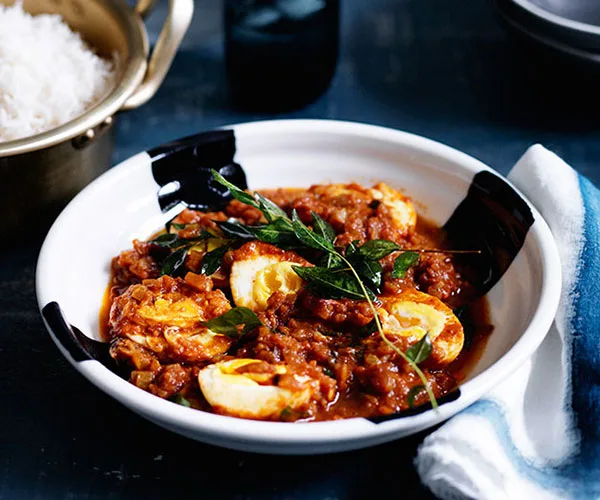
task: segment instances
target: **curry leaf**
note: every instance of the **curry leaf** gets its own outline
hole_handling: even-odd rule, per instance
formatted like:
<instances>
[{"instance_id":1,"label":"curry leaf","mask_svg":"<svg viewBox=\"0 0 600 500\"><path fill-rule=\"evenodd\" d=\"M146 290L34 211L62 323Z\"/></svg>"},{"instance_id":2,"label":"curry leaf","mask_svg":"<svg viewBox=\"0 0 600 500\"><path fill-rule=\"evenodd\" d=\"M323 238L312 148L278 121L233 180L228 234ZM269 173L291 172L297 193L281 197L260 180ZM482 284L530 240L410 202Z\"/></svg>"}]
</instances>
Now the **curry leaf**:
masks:
<instances>
[{"instance_id":1,"label":"curry leaf","mask_svg":"<svg viewBox=\"0 0 600 500\"><path fill-rule=\"evenodd\" d=\"M420 253L412 251L407 251L402 253L395 259L394 264L392 275L393 278L404 278L409 268L414 266L418 264L420 259Z\"/></svg>"},{"instance_id":2,"label":"curry leaf","mask_svg":"<svg viewBox=\"0 0 600 500\"><path fill-rule=\"evenodd\" d=\"M221 266L223 257L229 248L229 245L225 244L211 251L206 253L203 257L201 266L200 273L205 275L210 276L215 273L220 266Z\"/></svg>"},{"instance_id":3,"label":"curry leaf","mask_svg":"<svg viewBox=\"0 0 600 500\"><path fill-rule=\"evenodd\" d=\"M294 418L295 414L294 410L289 406L287 406L281 410L280 415L279 415L282 420L286 421L291 420Z\"/></svg>"},{"instance_id":4,"label":"curry leaf","mask_svg":"<svg viewBox=\"0 0 600 500\"><path fill-rule=\"evenodd\" d=\"M397 244L391 241L387 240L379 239L368 241L359 248L360 254L370 259L379 260L383 258L392 253L401 249Z\"/></svg>"},{"instance_id":5,"label":"curry leaf","mask_svg":"<svg viewBox=\"0 0 600 500\"><path fill-rule=\"evenodd\" d=\"M255 237L253 231L256 226L247 226L233 219L225 221L214 221L226 236L231 237L237 239L254 239Z\"/></svg>"},{"instance_id":6,"label":"curry leaf","mask_svg":"<svg viewBox=\"0 0 600 500\"><path fill-rule=\"evenodd\" d=\"M373 333L378 331L378 328L375 319L373 319L368 323L360 328L359 333L362 337L366 337L372 334Z\"/></svg>"},{"instance_id":7,"label":"curry leaf","mask_svg":"<svg viewBox=\"0 0 600 500\"><path fill-rule=\"evenodd\" d=\"M185 407L191 407L191 403L183 396L179 393L177 393L170 399L175 403Z\"/></svg>"},{"instance_id":8,"label":"curry leaf","mask_svg":"<svg viewBox=\"0 0 600 500\"><path fill-rule=\"evenodd\" d=\"M271 244L288 246L297 243L297 240L294 232L291 228L291 225L283 219L275 219L273 222L265 226L255 227L251 229L256 238L260 240Z\"/></svg>"},{"instance_id":9,"label":"curry leaf","mask_svg":"<svg viewBox=\"0 0 600 500\"><path fill-rule=\"evenodd\" d=\"M302 419L308 417L307 413L298 411L289 406L287 406L280 412L279 416L282 421L294 421Z\"/></svg>"},{"instance_id":10,"label":"curry leaf","mask_svg":"<svg viewBox=\"0 0 600 500\"><path fill-rule=\"evenodd\" d=\"M261 321L253 311L245 307L234 307L222 315L207 321L201 323L213 332L233 337L238 337L247 333L257 327L262 325ZM244 325L243 329L240 331L238 327Z\"/></svg>"},{"instance_id":11,"label":"curry leaf","mask_svg":"<svg viewBox=\"0 0 600 500\"><path fill-rule=\"evenodd\" d=\"M357 246L358 241L352 241L347 247L345 251L346 257L364 282L373 289L376 293L380 293L380 289L382 281L383 268L378 261L363 254Z\"/></svg>"},{"instance_id":12,"label":"curry leaf","mask_svg":"<svg viewBox=\"0 0 600 500\"><path fill-rule=\"evenodd\" d=\"M183 266L185 262L186 257L190 247L183 247L178 249L173 252L162 262L161 269L161 275L168 275L172 276L176 274Z\"/></svg>"},{"instance_id":13,"label":"curry leaf","mask_svg":"<svg viewBox=\"0 0 600 500\"><path fill-rule=\"evenodd\" d=\"M325 239L329 241L333 244L336 238L336 234L332 226L322 219L319 215L312 211L311 210L311 214L313 221L313 231L317 234L321 236Z\"/></svg>"},{"instance_id":14,"label":"curry leaf","mask_svg":"<svg viewBox=\"0 0 600 500\"><path fill-rule=\"evenodd\" d=\"M432 348L431 340L428 333L423 337L423 338L408 348L405 353L407 358L416 364L418 364L426 360L429 356L431 354Z\"/></svg>"},{"instance_id":15,"label":"curry leaf","mask_svg":"<svg viewBox=\"0 0 600 500\"><path fill-rule=\"evenodd\" d=\"M255 193L255 197L259 204L259 209L264 215L268 222L272 222L275 220L280 218L287 219L287 214L280 207L270 200L258 193Z\"/></svg>"},{"instance_id":16,"label":"curry leaf","mask_svg":"<svg viewBox=\"0 0 600 500\"><path fill-rule=\"evenodd\" d=\"M345 250L345 254L347 258L351 258L355 256L358 250L358 248L359 240L355 240L348 244Z\"/></svg>"},{"instance_id":17,"label":"curry leaf","mask_svg":"<svg viewBox=\"0 0 600 500\"><path fill-rule=\"evenodd\" d=\"M151 240L147 243L155 244L164 248L178 248L186 245L190 246L213 236L207 231L203 230L199 236L191 238L182 238L174 233L170 233L162 234Z\"/></svg>"},{"instance_id":18,"label":"curry leaf","mask_svg":"<svg viewBox=\"0 0 600 500\"><path fill-rule=\"evenodd\" d=\"M165 233L167 234L162 234L153 239L147 242L153 244L166 248L171 248L184 245L188 242L180 238L177 234L171 233Z\"/></svg>"},{"instance_id":19,"label":"curry leaf","mask_svg":"<svg viewBox=\"0 0 600 500\"><path fill-rule=\"evenodd\" d=\"M411 388L407 396L407 400L409 407L409 408L413 408L415 399L424 389L425 391L425 386L423 385L418 385Z\"/></svg>"},{"instance_id":20,"label":"curry leaf","mask_svg":"<svg viewBox=\"0 0 600 500\"><path fill-rule=\"evenodd\" d=\"M322 267L312 267L292 266L294 270L301 278L309 283L311 291L324 298L338 299L344 297L359 300L367 300L359 284L353 275L346 271L341 270L337 271ZM374 298L374 295L367 289L370 298Z\"/></svg>"},{"instance_id":21,"label":"curry leaf","mask_svg":"<svg viewBox=\"0 0 600 500\"><path fill-rule=\"evenodd\" d=\"M321 267L325 267L330 269L341 268L344 264L340 257L334 253L328 253L323 255L321 259L319 260L319 264Z\"/></svg>"},{"instance_id":22,"label":"curry leaf","mask_svg":"<svg viewBox=\"0 0 600 500\"><path fill-rule=\"evenodd\" d=\"M166 233L170 232L171 227L174 225L173 220L180 216L177 214L171 219L165 222L165 230L168 232Z\"/></svg>"},{"instance_id":23,"label":"curry leaf","mask_svg":"<svg viewBox=\"0 0 600 500\"><path fill-rule=\"evenodd\" d=\"M381 287L383 270L381 264L376 260L362 257L360 254L358 256L351 259L350 262L364 281L366 280L366 284L373 288L376 293L380 293L380 289Z\"/></svg>"},{"instance_id":24,"label":"curry leaf","mask_svg":"<svg viewBox=\"0 0 600 500\"><path fill-rule=\"evenodd\" d=\"M220 184L227 188L232 196L239 201L243 203L251 206L255 208L259 208L259 205L251 194L247 193L228 181L220 174L215 170L213 168L212 172L213 178Z\"/></svg>"},{"instance_id":25,"label":"curry leaf","mask_svg":"<svg viewBox=\"0 0 600 500\"><path fill-rule=\"evenodd\" d=\"M328 252L335 252L333 243L324 237L309 229L299 218L296 210L293 210L292 215L292 225L295 233L298 239L307 246L318 250L322 250Z\"/></svg>"}]
</instances>

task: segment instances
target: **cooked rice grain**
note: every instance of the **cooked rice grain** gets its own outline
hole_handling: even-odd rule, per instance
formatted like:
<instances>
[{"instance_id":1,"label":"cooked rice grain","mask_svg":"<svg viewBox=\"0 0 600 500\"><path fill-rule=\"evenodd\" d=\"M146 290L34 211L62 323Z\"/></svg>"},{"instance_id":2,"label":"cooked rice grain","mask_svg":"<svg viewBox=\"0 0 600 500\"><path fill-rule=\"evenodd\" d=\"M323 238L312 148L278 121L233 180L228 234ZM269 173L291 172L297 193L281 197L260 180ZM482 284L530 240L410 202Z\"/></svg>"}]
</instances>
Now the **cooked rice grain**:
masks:
<instances>
[{"instance_id":1,"label":"cooked rice grain","mask_svg":"<svg viewBox=\"0 0 600 500\"><path fill-rule=\"evenodd\" d=\"M97 56L77 33L73 32L59 15L44 14L33 16L23 11L22 4L18 2L11 7L0 7L0 142L31 136L59 126L77 117L96 103L115 85L114 64Z\"/></svg>"}]
</instances>

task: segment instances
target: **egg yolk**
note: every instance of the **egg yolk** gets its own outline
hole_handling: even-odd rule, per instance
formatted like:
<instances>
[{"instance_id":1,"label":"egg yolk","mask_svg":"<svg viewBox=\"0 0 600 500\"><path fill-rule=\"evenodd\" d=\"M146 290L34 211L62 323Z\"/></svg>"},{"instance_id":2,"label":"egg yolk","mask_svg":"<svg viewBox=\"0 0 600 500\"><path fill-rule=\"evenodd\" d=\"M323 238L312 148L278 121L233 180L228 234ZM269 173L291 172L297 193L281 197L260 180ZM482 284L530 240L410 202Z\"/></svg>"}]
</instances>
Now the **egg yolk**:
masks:
<instances>
[{"instance_id":1,"label":"egg yolk","mask_svg":"<svg viewBox=\"0 0 600 500\"><path fill-rule=\"evenodd\" d=\"M254 386L258 384L249 378L242 375L235 374L235 370L246 365L259 362L258 360L244 359L237 359L226 363L222 363L219 367L220 375L222 382L228 384L236 384L246 386Z\"/></svg>"},{"instance_id":2,"label":"egg yolk","mask_svg":"<svg viewBox=\"0 0 600 500\"><path fill-rule=\"evenodd\" d=\"M290 262L280 262L268 266L259 271L254 282L252 292L252 296L260 311L266 309L268 300L273 293L277 291L287 294L292 294L297 292L302 286L302 280L294 271L292 266L297 264Z\"/></svg>"},{"instance_id":3,"label":"egg yolk","mask_svg":"<svg viewBox=\"0 0 600 500\"><path fill-rule=\"evenodd\" d=\"M221 377L224 382L248 386L255 386L262 382L266 382L275 375L281 375L286 373L285 367L281 365L275 365L273 373L255 373L249 372L242 374L237 374L236 370L249 364L260 363L260 360L248 359L242 358L219 364L219 369L221 373Z\"/></svg>"},{"instance_id":4,"label":"egg yolk","mask_svg":"<svg viewBox=\"0 0 600 500\"><path fill-rule=\"evenodd\" d=\"M429 305L407 301L394 304L389 314L384 314L382 320L384 330L392 334L400 335L406 337L413 337L419 341L428 332L432 340L438 336L445 327L446 319L444 312L440 311Z\"/></svg>"},{"instance_id":5,"label":"egg yolk","mask_svg":"<svg viewBox=\"0 0 600 500\"><path fill-rule=\"evenodd\" d=\"M139 308L138 315L150 322L163 323L167 323L172 326L187 327L194 325L198 321L203 320L202 310L198 304L192 300L187 298L173 302L162 298L157 298L153 304L145 305Z\"/></svg>"}]
</instances>

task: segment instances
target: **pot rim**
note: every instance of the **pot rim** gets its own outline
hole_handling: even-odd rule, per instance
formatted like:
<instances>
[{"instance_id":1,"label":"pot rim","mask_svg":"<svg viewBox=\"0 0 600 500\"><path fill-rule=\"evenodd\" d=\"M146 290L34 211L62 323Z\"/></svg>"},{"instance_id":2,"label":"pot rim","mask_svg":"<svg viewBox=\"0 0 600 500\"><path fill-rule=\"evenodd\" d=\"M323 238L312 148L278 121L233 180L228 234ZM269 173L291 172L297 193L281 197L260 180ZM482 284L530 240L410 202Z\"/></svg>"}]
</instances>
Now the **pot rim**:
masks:
<instances>
[{"instance_id":1,"label":"pot rim","mask_svg":"<svg viewBox=\"0 0 600 500\"><path fill-rule=\"evenodd\" d=\"M66 141L75 137L84 135L90 130L97 126L119 111L143 80L146 73L149 45L147 33L141 17L122 0L104 0L105 5L114 11L116 15L123 23L130 51L129 59L117 62L124 65L123 75L114 88L92 107L79 116L59 126L38 134L15 140L0 142L0 158L44 149Z\"/></svg>"}]
</instances>

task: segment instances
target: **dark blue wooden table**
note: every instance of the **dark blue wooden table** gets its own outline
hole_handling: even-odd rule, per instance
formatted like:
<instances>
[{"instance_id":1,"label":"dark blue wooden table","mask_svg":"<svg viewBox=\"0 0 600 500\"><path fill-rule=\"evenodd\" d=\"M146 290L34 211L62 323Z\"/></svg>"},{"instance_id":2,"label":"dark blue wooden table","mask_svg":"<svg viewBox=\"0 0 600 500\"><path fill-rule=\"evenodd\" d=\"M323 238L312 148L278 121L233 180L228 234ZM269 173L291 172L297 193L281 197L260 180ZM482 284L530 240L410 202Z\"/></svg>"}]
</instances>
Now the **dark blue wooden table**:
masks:
<instances>
[{"instance_id":1,"label":"dark blue wooden table","mask_svg":"<svg viewBox=\"0 0 600 500\"><path fill-rule=\"evenodd\" d=\"M269 118L330 118L379 124L420 134L459 148L505 173L530 144L540 141L564 157L573 166L600 184L600 135L597 90L600 81L595 68L573 66L548 54L513 43L498 21L491 0L342 0L342 53L332 86L318 101L298 112L282 115L241 114L231 107L223 62L220 0L198 0L192 28L161 90L148 105L120 117L116 162L150 146L220 125ZM0 273L0 499L177 498L330 499L378 497L428 498L414 471L411 461L424 434L363 451L317 457L274 457L240 453L203 445L171 434L139 418L90 385L69 366L51 342L38 315L34 289L34 269L41 238L1 254ZM164 15L164 4L149 20L150 32L156 34Z\"/></svg>"}]
</instances>

